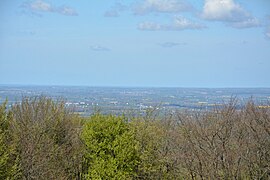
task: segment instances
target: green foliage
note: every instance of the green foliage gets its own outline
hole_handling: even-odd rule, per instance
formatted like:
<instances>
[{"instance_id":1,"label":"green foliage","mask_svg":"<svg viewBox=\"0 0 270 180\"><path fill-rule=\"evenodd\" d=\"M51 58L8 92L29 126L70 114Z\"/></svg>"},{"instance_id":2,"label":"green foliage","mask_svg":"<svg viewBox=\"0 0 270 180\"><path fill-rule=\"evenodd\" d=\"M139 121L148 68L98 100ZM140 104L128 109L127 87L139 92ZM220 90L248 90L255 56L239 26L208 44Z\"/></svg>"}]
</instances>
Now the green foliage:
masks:
<instances>
[{"instance_id":1,"label":"green foliage","mask_svg":"<svg viewBox=\"0 0 270 180\"><path fill-rule=\"evenodd\" d=\"M9 150L5 141L6 141L5 133L4 133L2 129L0 131L0 179L6 179L8 177L10 169L9 171L8 163L9 157L9 152L8 152Z\"/></svg>"},{"instance_id":2,"label":"green foliage","mask_svg":"<svg viewBox=\"0 0 270 180\"><path fill-rule=\"evenodd\" d=\"M85 118L76 116L65 107L62 101L56 102L44 97L30 99L24 98L22 102L13 106L11 110L6 110L6 102L0 106L0 179L114 179L263 179L269 179L270 175L270 109L257 106L251 102L241 109L237 109L234 103L228 104L208 112L181 112L173 115L159 117L153 112L148 113L144 116L129 119L123 116L104 115L98 114Z\"/></svg>"},{"instance_id":3,"label":"green foliage","mask_svg":"<svg viewBox=\"0 0 270 180\"><path fill-rule=\"evenodd\" d=\"M90 120L86 123L82 134L82 138L84 142L86 147L85 160L88 164L87 168L87 172L84 176L88 179L130 179L136 176L136 172L138 163L138 143L135 139L134 132L130 127L125 117L108 116L97 114L90 118Z\"/></svg>"},{"instance_id":4,"label":"green foliage","mask_svg":"<svg viewBox=\"0 0 270 180\"><path fill-rule=\"evenodd\" d=\"M7 112L6 107L7 100L5 103L0 106L0 179L17 179L19 176L19 169L18 167L19 165L16 157L14 143L12 140L10 129L10 123L12 119L12 117L11 112Z\"/></svg>"}]
</instances>

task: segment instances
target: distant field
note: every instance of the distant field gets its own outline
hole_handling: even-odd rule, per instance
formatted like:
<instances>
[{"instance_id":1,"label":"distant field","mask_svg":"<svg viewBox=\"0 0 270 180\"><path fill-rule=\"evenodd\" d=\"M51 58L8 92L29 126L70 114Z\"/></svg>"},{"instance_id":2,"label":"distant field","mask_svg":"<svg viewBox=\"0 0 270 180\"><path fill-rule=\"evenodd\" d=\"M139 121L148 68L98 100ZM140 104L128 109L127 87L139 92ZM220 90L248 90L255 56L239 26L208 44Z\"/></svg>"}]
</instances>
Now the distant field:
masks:
<instances>
[{"instance_id":1,"label":"distant field","mask_svg":"<svg viewBox=\"0 0 270 180\"><path fill-rule=\"evenodd\" d=\"M22 97L31 97L43 95L50 97L55 100L63 99L66 103L66 106L73 109L80 114L83 115L91 114L94 110L100 110L105 114L111 113L114 114L120 114L124 112L130 111L142 113L147 109L152 108L156 108L163 111L171 111L187 109L189 110L208 109L215 107L227 102L232 98L237 98L239 107L240 106L252 98L253 100L263 108L268 108L270 97L270 88L139 88L117 87L95 87L73 86L8 86L2 85L0 88L0 102L4 102L7 98L10 106L15 103L21 101Z\"/></svg>"}]
</instances>

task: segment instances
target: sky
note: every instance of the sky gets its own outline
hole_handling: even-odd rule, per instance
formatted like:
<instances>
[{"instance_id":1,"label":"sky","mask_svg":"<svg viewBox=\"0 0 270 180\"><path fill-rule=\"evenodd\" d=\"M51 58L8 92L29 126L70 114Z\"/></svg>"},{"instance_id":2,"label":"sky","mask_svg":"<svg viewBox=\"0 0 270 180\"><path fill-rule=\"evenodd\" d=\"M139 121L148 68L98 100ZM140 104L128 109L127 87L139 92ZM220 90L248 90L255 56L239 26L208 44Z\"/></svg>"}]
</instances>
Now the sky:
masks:
<instances>
[{"instance_id":1,"label":"sky","mask_svg":"<svg viewBox=\"0 0 270 180\"><path fill-rule=\"evenodd\" d=\"M270 87L270 0L264 0L111 0L56 0L35 0L31 1L17 0L0 0L0 84L11 85L55 85L92 86L159 87L205 87L209 88L230 87Z\"/></svg>"}]
</instances>

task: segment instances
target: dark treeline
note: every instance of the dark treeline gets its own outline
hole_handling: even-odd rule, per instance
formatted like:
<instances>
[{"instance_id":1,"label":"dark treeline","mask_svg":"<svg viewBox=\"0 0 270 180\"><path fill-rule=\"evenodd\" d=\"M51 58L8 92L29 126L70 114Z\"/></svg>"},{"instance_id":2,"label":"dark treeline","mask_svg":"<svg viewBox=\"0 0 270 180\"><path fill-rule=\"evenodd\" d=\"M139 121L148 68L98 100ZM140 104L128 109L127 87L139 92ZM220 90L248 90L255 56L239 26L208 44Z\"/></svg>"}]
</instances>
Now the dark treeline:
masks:
<instances>
[{"instance_id":1,"label":"dark treeline","mask_svg":"<svg viewBox=\"0 0 270 180\"><path fill-rule=\"evenodd\" d=\"M5 103L0 106L0 179L127 179L270 179L270 108L262 108L255 105L252 101L247 103L242 109L236 109L236 102L232 101L224 106L207 112L180 112L173 115L157 116L155 111L149 111L146 115L139 117L104 115L97 113L89 117L80 117L65 107L62 101L55 102L45 97L25 99L7 111Z\"/></svg>"}]
</instances>

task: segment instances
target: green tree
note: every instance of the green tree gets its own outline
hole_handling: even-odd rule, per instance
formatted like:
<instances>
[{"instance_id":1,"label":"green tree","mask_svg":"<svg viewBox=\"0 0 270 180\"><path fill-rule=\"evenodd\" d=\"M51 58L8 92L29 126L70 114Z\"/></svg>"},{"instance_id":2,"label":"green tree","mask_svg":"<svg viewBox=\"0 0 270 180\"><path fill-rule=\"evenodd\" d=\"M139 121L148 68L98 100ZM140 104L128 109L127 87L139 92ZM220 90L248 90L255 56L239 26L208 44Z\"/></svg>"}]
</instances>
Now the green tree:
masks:
<instances>
[{"instance_id":1,"label":"green tree","mask_svg":"<svg viewBox=\"0 0 270 180\"><path fill-rule=\"evenodd\" d=\"M15 145L13 140L12 139L10 129L10 123L12 119L11 111L7 112L6 107L6 105L7 101L1 105L0 108L0 179L17 179L19 176L19 170L17 160L15 153Z\"/></svg>"},{"instance_id":2,"label":"green tree","mask_svg":"<svg viewBox=\"0 0 270 180\"><path fill-rule=\"evenodd\" d=\"M126 117L118 117L110 115L109 116L97 114L91 117L89 121L85 125L82 134L82 138L86 148L85 159L86 172L84 177L87 179L131 179L135 177L137 169L138 161L138 143L135 139L134 131L131 127L127 121Z\"/></svg>"}]
</instances>

